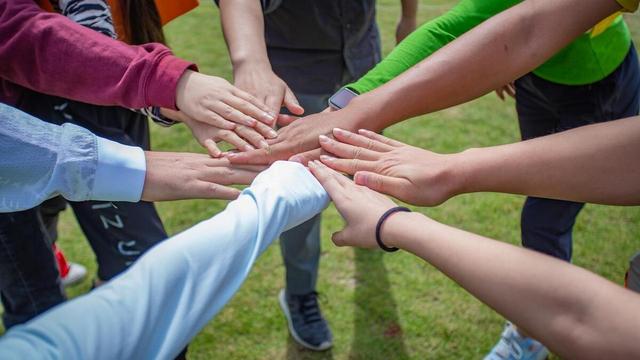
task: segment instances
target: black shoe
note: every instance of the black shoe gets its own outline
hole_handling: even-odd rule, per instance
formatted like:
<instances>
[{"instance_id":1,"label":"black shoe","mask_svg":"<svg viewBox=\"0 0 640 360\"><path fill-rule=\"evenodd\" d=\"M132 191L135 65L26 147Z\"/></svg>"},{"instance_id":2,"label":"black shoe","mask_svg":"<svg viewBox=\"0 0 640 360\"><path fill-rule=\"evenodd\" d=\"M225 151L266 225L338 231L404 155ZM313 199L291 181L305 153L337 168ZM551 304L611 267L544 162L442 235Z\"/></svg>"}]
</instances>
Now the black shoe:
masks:
<instances>
[{"instance_id":1,"label":"black shoe","mask_svg":"<svg viewBox=\"0 0 640 360\"><path fill-rule=\"evenodd\" d=\"M317 299L317 293L313 292L303 295L287 295L284 289L279 292L279 300L280 306L286 316L290 333L296 342L308 349L316 351L321 351L329 349L332 345L332 335L328 325L321 313Z\"/></svg>"}]
</instances>

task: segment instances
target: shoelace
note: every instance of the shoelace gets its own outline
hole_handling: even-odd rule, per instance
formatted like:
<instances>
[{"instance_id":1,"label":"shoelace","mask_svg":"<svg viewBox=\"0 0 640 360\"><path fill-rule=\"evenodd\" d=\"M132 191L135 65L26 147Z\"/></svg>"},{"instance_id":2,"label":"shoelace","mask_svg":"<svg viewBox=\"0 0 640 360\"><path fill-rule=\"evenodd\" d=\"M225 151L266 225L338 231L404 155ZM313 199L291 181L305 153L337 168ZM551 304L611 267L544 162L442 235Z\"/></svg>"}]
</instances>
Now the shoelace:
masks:
<instances>
[{"instance_id":1,"label":"shoelace","mask_svg":"<svg viewBox=\"0 0 640 360\"><path fill-rule=\"evenodd\" d=\"M314 291L314 292L300 296L298 296L300 304L300 313L302 314L303 318L305 324L311 324L316 323L322 321L321 315L319 311L318 300L317 302L318 293Z\"/></svg>"}]
</instances>

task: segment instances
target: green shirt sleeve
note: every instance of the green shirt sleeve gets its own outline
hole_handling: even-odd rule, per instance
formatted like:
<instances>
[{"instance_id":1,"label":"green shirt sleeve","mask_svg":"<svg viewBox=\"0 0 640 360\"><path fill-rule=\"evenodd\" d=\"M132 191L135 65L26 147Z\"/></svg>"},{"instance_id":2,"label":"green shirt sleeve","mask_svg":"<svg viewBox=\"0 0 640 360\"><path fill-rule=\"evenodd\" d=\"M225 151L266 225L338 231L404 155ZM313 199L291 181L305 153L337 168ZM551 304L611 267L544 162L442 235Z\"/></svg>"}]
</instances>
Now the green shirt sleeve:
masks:
<instances>
[{"instance_id":1,"label":"green shirt sleeve","mask_svg":"<svg viewBox=\"0 0 640 360\"><path fill-rule=\"evenodd\" d=\"M454 8L437 18L424 24L397 45L390 54L359 80L346 86L360 94L370 91L386 83L429 56L450 42L494 15L520 2L516 0L461 0Z\"/></svg>"}]
</instances>

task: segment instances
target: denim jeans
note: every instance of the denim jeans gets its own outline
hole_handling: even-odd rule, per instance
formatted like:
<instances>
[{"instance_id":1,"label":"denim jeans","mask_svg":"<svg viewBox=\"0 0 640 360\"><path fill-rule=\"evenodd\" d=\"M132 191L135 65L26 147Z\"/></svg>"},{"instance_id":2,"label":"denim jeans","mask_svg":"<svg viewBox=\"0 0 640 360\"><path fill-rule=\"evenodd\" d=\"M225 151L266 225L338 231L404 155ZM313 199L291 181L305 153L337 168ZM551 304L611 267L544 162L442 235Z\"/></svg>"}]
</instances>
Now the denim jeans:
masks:
<instances>
[{"instance_id":1,"label":"denim jeans","mask_svg":"<svg viewBox=\"0 0 640 360\"><path fill-rule=\"evenodd\" d=\"M595 83L581 86L568 86L549 82L531 73L524 76L516 81L516 105L522 138L524 140L546 135L590 124L614 120L637 115L639 110L640 90L640 71L636 52L633 44L622 64L611 74L602 80ZM577 216L585 204L576 202L529 197L525 201L521 216L521 233L523 246L530 248L567 261L571 260L572 252L572 231Z\"/></svg>"},{"instance_id":2,"label":"denim jeans","mask_svg":"<svg viewBox=\"0 0 640 360\"><path fill-rule=\"evenodd\" d=\"M320 234L321 214L317 214L312 218L300 225L283 233L280 238L280 247L285 266L286 278L286 289L289 294L300 295L315 291L316 287L321 249L320 242ZM330 95L316 95L296 94L301 105L305 110L305 114L310 114L317 113L323 110L327 107L327 101Z\"/></svg>"}]
</instances>

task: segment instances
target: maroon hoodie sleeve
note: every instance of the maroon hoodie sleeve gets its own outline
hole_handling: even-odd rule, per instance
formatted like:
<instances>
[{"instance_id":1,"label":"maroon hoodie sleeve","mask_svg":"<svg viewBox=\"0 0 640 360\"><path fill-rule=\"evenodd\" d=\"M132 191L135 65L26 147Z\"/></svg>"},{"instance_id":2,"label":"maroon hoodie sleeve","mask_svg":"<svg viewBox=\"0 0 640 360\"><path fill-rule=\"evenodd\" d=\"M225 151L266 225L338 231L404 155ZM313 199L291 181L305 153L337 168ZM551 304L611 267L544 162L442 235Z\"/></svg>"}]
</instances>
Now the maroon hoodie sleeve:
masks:
<instances>
[{"instance_id":1,"label":"maroon hoodie sleeve","mask_svg":"<svg viewBox=\"0 0 640 360\"><path fill-rule=\"evenodd\" d=\"M40 92L98 105L115 105L132 108L140 108L148 106L157 106L175 109L175 94L178 81L186 69L198 70L194 64L173 56L168 48L160 44L148 44L141 46L130 46L77 24L63 16L41 10L34 0L0 0L0 77L4 80L0 90L0 101L12 103L17 100L15 90L12 94L9 82Z\"/></svg>"}]
</instances>

